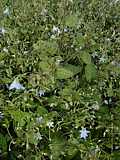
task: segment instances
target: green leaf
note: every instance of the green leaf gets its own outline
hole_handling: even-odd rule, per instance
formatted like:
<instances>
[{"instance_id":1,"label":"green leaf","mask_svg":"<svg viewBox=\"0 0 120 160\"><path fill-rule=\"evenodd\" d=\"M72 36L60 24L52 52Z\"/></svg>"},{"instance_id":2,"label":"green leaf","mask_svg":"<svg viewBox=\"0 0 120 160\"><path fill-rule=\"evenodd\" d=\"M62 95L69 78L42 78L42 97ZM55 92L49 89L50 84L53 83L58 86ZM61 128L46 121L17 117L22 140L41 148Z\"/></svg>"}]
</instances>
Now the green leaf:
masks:
<instances>
[{"instance_id":1,"label":"green leaf","mask_svg":"<svg viewBox=\"0 0 120 160\"><path fill-rule=\"evenodd\" d=\"M80 72L80 67L78 66L76 66L68 64L63 67L59 67L56 72L56 78L59 79L66 79L72 77L76 74Z\"/></svg>"},{"instance_id":2,"label":"green leaf","mask_svg":"<svg viewBox=\"0 0 120 160\"><path fill-rule=\"evenodd\" d=\"M59 136L55 136L55 138L54 136L49 146L54 160L58 159L61 154L61 153L64 149L64 146L65 142L63 138Z\"/></svg>"},{"instance_id":3,"label":"green leaf","mask_svg":"<svg viewBox=\"0 0 120 160\"><path fill-rule=\"evenodd\" d=\"M3 152L7 151L7 141L5 137L6 136L3 136L0 132L0 149L2 149L2 153Z\"/></svg>"},{"instance_id":4,"label":"green leaf","mask_svg":"<svg viewBox=\"0 0 120 160\"><path fill-rule=\"evenodd\" d=\"M88 82L89 80L89 82L93 79L95 79L96 75L96 69L94 64L87 64L85 68L85 75Z\"/></svg>"},{"instance_id":5,"label":"green leaf","mask_svg":"<svg viewBox=\"0 0 120 160\"><path fill-rule=\"evenodd\" d=\"M47 109L46 108L42 106L38 106L37 110L37 114L38 112L39 116L43 116L43 115L48 113Z\"/></svg>"},{"instance_id":6,"label":"green leaf","mask_svg":"<svg viewBox=\"0 0 120 160\"><path fill-rule=\"evenodd\" d=\"M67 16L65 20L65 24L70 27L73 27L77 24L79 19L78 18L76 14L71 15Z\"/></svg>"},{"instance_id":7,"label":"green leaf","mask_svg":"<svg viewBox=\"0 0 120 160\"><path fill-rule=\"evenodd\" d=\"M14 121L19 123L19 126L23 127L28 119L30 119L31 115L30 113L19 111L9 111L9 112L14 120Z\"/></svg>"},{"instance_id":8,"label":"green leaf","mask_svg":"<svg viewBox=\"0 0 120 160\"><path fill-rule=\"evenodd\" d=\"M41 54L45 54L46 56L46 54L50 55L54 55L57 51L58 46L56 42L54 41L48 41L38 40L37 43L36 43L33 45L34 49L39 51Z\"/></svg>"},{"instance_id":9,"label":"green leaf","mask_svg":"<svg viewBox=\"0 0 120 160\"><path fill-rule=\"evenodd\" d=\"M80 55L80 56L82 60L85 64L91 64L91 57L89 53L87 52L85 52Z\"/></svg>"},{"instance_id":10,"label":"green leaf","mask_svg":"<svg viewBox=\"0 0 120 160\"><path fill-rule=\"evenodd\" d=\"M39 67L43 70L42 71L50 73L49 72L51 71L50 66L48 63L48 62L43 61L39 63Z\"/></svg>"}]
</instances>

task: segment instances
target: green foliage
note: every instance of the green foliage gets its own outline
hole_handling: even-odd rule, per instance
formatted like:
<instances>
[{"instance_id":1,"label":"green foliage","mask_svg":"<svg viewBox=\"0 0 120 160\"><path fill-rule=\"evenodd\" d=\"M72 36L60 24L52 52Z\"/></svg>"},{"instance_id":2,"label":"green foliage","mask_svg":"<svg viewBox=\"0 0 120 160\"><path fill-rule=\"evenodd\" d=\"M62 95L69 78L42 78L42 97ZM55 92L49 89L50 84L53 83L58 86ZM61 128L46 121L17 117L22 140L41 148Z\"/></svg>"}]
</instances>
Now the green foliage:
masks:
<instances>
[{"instance_id":1,"label":"green foliage","mask_svg":"<svg viewBox=\"0 0 120 160\"><path fill-rule=\"evenodd\" d=\"M96 69L94 64L87 64L85 68L85 74L87 81L92 81L90 80L95 79L96 75Z\"/></svg>"},{"instance_id":2,"label":"green foliage","mask_svg":"<svg viewBox=\"0 0 120 160\"><path fill-rule=\"evenodd\" d=\"M0 5L0 159L25 160L98 160L115 160L119 159L120 145L120 82L120 61L119 46L120 40L119 36L120 16L120 2L116 0L63 0L26 0L17 1L7 0L1 0ZM86 129L87 133L83 130ZM17 82L14 81L16 78Z\"/></svg>"}]
</instances>

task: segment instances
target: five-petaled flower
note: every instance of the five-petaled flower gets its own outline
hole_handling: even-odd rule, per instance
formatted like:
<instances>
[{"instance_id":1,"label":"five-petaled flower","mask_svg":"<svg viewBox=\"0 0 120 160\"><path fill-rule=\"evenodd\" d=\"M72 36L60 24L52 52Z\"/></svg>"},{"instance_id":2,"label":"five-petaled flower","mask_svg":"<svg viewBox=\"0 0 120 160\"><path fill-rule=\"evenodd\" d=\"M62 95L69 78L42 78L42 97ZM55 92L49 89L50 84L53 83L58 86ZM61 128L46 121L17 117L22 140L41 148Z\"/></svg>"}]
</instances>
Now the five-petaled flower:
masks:
<instances>
[{"instance_id":1,"label":"five-petaled flower","mask_svg":"<svg viewBox=\"0 0 120 160\"><path fill-rule=\"evenodd\" d=\"M48 123L47 121L47 126L50 128L54 127L54 122L50 121Z\"/></svg>"},{"instance_id":2,"label":"five-petaled flower","mask_svg":"<svg viewBox=\"0 0 120 160\"><path fill-rule=\"evenodd\" d=\"M22 86L24 85L22 85L16 80L14 80L9 87L9 90L16 89L17 90L21 90L19 89L23 90L26 88Z\"/></svg>"},{"instance_id":3,"label":"five-petaled flower","mask_svg":"<svg viewBox=\"0 0 120 160\"><path fill-rule=\"evenodd\" d=\"M41 136L40 132L36 132L38 133L35 133L34 138L36 140L42 140L42 134Z\"/></svg>"},{"instance_id":4,"label":"five-petaled flower","mask_svg":"<svg viewBox=\"0 0 120 160\"><path fill-rule=\"evenodd\" d=\"M88 137L88 133L90 133L90 131L87 131L86 128L82 127L82 130L80 130L80 138L86 139Z\"/></svg>"}]
</instances>

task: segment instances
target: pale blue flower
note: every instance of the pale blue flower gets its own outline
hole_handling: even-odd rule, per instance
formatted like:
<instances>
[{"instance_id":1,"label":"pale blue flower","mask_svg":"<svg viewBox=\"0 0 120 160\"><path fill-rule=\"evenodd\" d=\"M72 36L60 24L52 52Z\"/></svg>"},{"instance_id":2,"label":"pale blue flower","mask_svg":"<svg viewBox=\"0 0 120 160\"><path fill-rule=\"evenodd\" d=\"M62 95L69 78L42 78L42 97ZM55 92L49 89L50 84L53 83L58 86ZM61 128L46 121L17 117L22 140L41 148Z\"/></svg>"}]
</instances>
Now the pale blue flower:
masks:
<instances>
[{"instance_id":1,"label":"pale blue flower","mask_svg":"<svg viewBox=\"0 0 120 160\"><path fill-rule=\"evenodd\" d=\"M43 117L41 116L36 118L36 122L40 124L43 123Z\"/></svg>"},{"instance_id":2,"label":"pale blue flower","mask_svg":"<svg viewBox=\"0 0 120 160\"><path fill-rule=\"evenodd\" d=\"M90 131L87 131L86 128L82 127L82 130L80 130L80 138L86 139L88 137L88 133L90 133Z\"/></svg>"},{"instance_id":3,"label":"pale blue flower","mask_svg":"<svg viewBox=\"0 0 120 160\"><path fill-rule=\"evenodd\" d=\"M21 85L18 81L14 80L9 87L9 90L16 89L17 90L21 90L19 89L23 90L26 88L22 86L24 85Z\"/></svg>"}]
</instances>

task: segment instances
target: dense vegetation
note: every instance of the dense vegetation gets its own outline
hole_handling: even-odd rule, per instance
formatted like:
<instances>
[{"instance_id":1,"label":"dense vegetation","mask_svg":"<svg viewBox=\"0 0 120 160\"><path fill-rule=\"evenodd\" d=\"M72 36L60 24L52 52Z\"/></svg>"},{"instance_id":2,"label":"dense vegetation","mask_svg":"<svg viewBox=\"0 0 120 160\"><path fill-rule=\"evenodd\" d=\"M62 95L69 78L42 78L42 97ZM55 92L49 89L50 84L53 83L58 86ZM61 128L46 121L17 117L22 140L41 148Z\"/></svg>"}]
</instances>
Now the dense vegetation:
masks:
<instances>
[{"instance_id":1,"label":"dense vegetation","mask_svg":"<svg viewBox=\"0 0 120 160\"><path fill-rule=\"evenodd\" d=\"M120 67L120 0L1 0L0 3L0 159L5 160L96 160L120 160Z\"/></svg>"}]
</instances>

